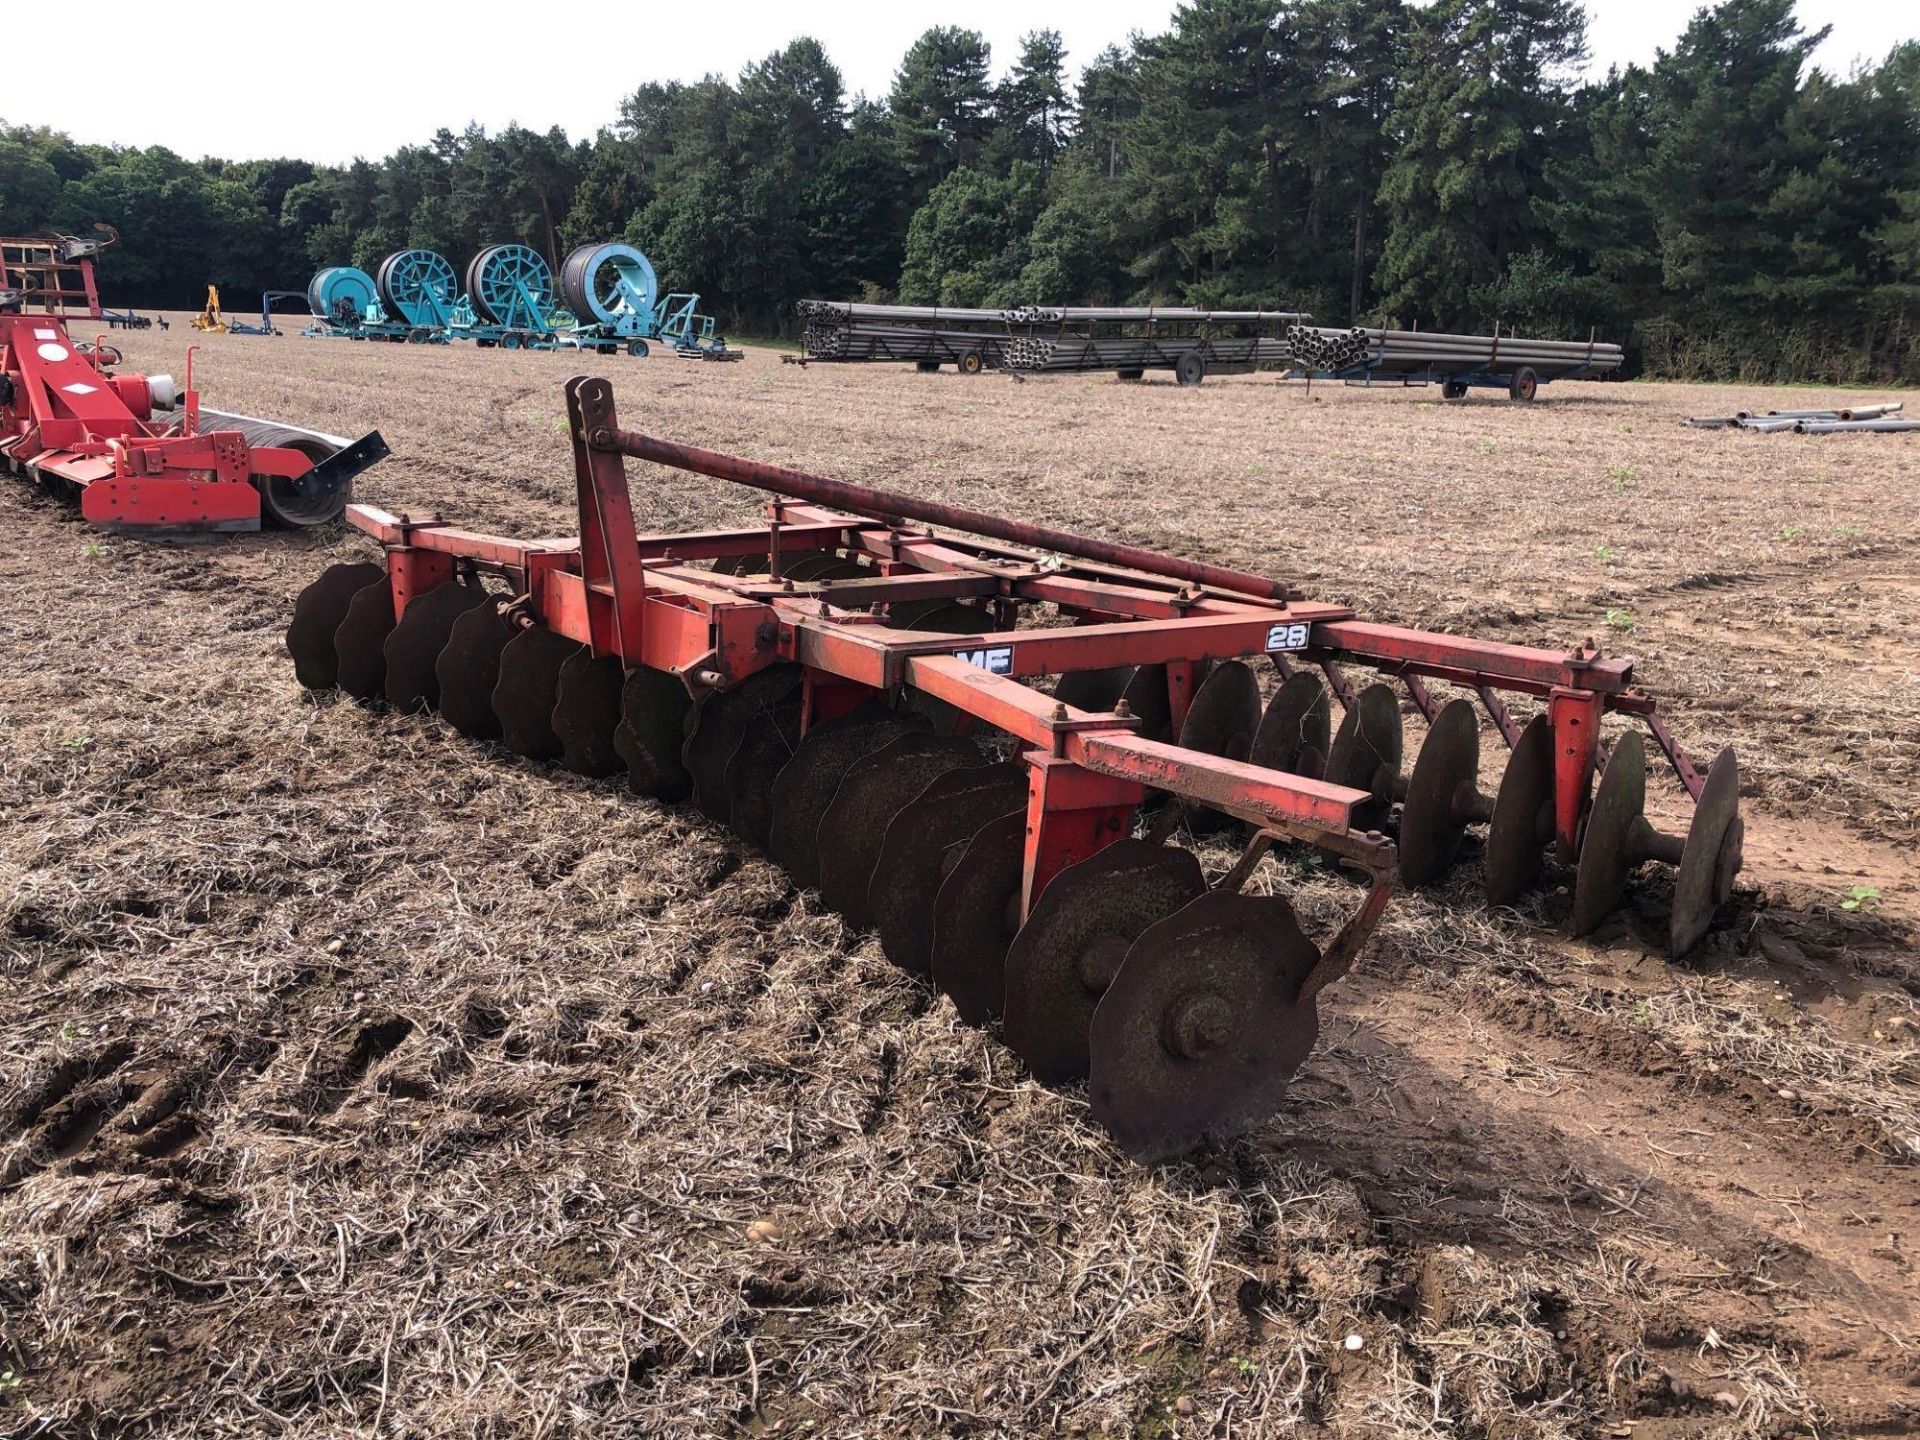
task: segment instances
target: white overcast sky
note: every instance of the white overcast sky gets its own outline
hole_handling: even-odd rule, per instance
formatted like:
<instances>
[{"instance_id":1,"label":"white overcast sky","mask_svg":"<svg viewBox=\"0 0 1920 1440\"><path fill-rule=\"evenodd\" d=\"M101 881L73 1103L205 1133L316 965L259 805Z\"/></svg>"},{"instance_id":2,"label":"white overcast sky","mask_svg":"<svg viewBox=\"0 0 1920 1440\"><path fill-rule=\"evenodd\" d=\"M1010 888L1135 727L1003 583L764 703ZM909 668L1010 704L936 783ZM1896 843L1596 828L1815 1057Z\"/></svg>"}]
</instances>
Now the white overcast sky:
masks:
<instances>
[{"instance_id":1,"label":"white overcast sky","mask_svg":"<svg viewBox=\"0 0 1920 1440\"><path fill-rule=\"evenodd\" d=\"M238 159L291 155L328 163L379 155L474 119L493 131L513 121L541 130L557 124L578 140L614 118L620 99L643 81L730 75L802 33L818 37L843 73L849 93L883 96L904 50L930 24L960 24L982 31L992 45L996 73L1013 59L1020 34L1044 26L1062 31L1074 73L1099 50L1137 30L1162 31L1176 6L1165 0L967 0L963 3L803 4L773 0L698 0L694 3L636 4L629 0L385 0L296 5L264 0L199 0L155 26L152 0L109 0L86 7L85 29L102 43L99 67L43 61L11 66L0 86L0 121L50 126L89 142L167 146L191 158L211 154ZM1799 0L1803 27L1834 27L1817 63L1843 73L1858 59L1878 60L1899 40L1920 37L1920 4L1913 0ZM1656 48L1669 48L1697 6L1690 0L1587 0L1592 69L1653 58Z\"/></svg>"}]
</instances>

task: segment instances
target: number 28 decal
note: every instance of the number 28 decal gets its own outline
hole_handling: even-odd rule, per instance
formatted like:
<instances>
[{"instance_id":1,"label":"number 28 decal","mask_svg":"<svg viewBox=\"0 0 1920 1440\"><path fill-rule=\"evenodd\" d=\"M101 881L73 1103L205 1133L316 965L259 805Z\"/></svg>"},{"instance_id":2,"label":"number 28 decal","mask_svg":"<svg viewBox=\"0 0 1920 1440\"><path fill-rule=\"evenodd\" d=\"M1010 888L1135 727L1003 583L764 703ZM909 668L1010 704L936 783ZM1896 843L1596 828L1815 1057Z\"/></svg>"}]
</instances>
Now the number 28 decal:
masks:
<instances>
[{"instance_id":1,"label":"number 28 decal","mask_svg":"<svg viewBox=\"0 0 1920 1440\"><path fill-rule=\"evenodd\" d=\"M1267 634L1265 648L1268 652L1303 649L1307 646L1310 626L1307 622L1284 622L1271 625Z\"/></svg>"}]
</instances>

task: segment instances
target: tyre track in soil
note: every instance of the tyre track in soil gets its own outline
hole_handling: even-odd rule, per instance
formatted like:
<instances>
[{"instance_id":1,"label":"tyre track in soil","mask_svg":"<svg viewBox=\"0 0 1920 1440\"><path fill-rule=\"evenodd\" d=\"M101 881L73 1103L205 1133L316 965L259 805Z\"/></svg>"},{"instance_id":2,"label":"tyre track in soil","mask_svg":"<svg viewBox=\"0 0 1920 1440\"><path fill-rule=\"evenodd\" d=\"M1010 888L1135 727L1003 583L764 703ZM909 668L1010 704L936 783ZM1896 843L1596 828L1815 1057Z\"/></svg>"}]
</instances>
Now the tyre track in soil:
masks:
<instances>
[{"instance_id":1,"label":"tyre track in soil","mask_svg":"<svg viewBox=\"0 0 1920 1440\"><path fill-rule=\"evenodd\" d=\"M1476 1006L1463 1037L1461 1009L1445 989L1390 984L1360 968L1336 1007L1359 1027L1340 1036L1301 1088L1301 1103L1316 1106L1330 1084L1354 1094L1386 1077L1387 1100L1317 1117L1340 1140L1303 1147L1303 1154L1354 1180L1400 1248L1415 1254L1448 1236L1485 1246L1539 1247L1539 1229L1506 1227L1499 1217L1510 1196L1569 1219L1546 1239L1570 1253L1598 1234L1651 1249L1666 1245L1718 1267L1719 1276L1674 1302L1693 1316L1648 1345L1682 1384L1696 1390L1712 1376L1711 1365L1689 1364L1708 1325L1763 1343L1777 1337L1826 1362L1820 1390L1854 1431L1899 1420L1901 1352L1885 1327L1912 1324L1914 1293L1910 1264L1875 1237L1881 1229L1916 1231L1914 1172L1850 1156L1843 1145L1787 1130L1740 1095L1700 1094L1685 1078L1640 1061L1638 1067L1601 1064L1615 1035L1568 1025L1565 1006L1518 1001ZM205 1058L171 1069L115 1041L42 1088L15 1112L0 1161L0 1190L45 1167L163 1165L198 1142L204 1122L188 1101L227 1071L233 1037L218 1037ZM339 543L291 543L270 553L115 542L115 555L146 581L141 593L182 614L213 608L239 633L261 629L260 616L288 605L287 576L331 559ZM329 1053L309 1060L320 1111L335 1109L406 1037L387 1021L369 1020L367 1027L322 1041ZM1404 1190L1418 1156L1440 1146L1458 1163L1442 1182L1440 1199L1409 1213ZM89 533L53 506L31 508L24 527L82 544ZM1519 1082L1497 1057L1525 1057L1572 1081L1547 1092ZM1832 1312L1819 1320L1796 1319L1774 1300L1784 1290ZM1841 1229L1819 1225L1819 1210L1873 1219ZM299 1033L297 1007L267 1022L276 1033ZM1568 1325L1577 1345L1580 1325L1609 1326L1575 1305ZM253 1053L242 1069L258 1077L276 1056ZM1764 1147L1739 1138L1756 1121L1768 1129ZM1850 1392L1868 1408L1840 1408Z\"/></svg>"},{"instance_id":2,"label":"tyre track in soil","mask_svg":"<svg viewBox=\"0 0 1920 1440\"><path fill-rule=\"evenodd\" d=\"M1314 1073L1330 1069L1345 1099L1315 1121L1338 1138L1303 1151L1349 1178L1407 1239L1425 1245L1447 1238L1513 1254L1544 1250L1567 1258L1606 1242L1638 1254L1671 1310L1665 1322L1700 1346L1710 1327L1726 1338L1781 1345L1822 1364L1813 1391L1851 1431L1915 1420L1913 1332L1920 1305L1913 1240L1920 1232L1920 1192L1911 1167L1889 1164L1734 1076L1712 1075L1602 1023L1572 1024L1566 1008L1533 994L1473 995L1474 1004L1356 971L1334 1004L1345 1025ZM1605 1333L1615 1351L1646 1347L1658 1329L1610 1314L1605 1297L1571 1297L1572 1327ZM1708 1384L1710 1355L1665 1355L1662 1364L1697 1389ZM1312 1107L1329 1076L1317 1073L1299 1088L1300 1103ZM1386 1096L1384 1105L1354 1103L1368 1091Z\"/></svg>"}]
</instances>

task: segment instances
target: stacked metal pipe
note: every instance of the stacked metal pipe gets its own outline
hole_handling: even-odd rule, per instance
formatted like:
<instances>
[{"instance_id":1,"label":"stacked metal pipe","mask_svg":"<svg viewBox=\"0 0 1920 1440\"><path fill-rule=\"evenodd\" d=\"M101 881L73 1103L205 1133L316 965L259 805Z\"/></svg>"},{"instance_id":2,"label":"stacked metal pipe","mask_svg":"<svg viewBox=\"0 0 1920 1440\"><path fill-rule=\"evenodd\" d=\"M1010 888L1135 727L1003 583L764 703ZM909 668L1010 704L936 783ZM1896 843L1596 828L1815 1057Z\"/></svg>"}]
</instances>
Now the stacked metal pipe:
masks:
<instances>
[{"instance_id":1,"label":"stacked metal pipe","mask_svg":"<svg viewBox=\"0 0 1920 1440\"><path fill-rule=\"evenodd\" d=\"M1381 375L1511 374L1525 367L1545 379L1576 374L1603 374L1619 369L1624 359L1621 346L1606 342L1541 340L1501 335L1474 335L1355 327L1344 331L1297 325L1287 334L1294 360L1305 369L1332 374L1359 371Z\"/></svg>"},{"instance_id":2,"label":"stacked metal pipe","mask_svg":"<svg viewBox=\"0 0 1920 1440\"><path fill-rule=\"evenodd\" d=\"M1920 420L1894 418L1903 408L1903 402L1884 402L1872 405L1828 410L1758 411L1740 411L1731 416L1691 418L1682 423L1692 428L1735 428L1767 433L1790 431L1807 434L1855 433L1902 433L1920 430Z\"/></svg>"},{"instance_id":3,"label":"stacked metal pipe","mask_svg":"<svg viewBox=\"0 0 1920 1440\"><path fill-rule=\"evenodd\" d=\"M1311 318L1298 312L1145 306L1087 307L1026 306L1003 309L899 306L803 299L796 307L805 321L804 344L808 359L842 361L879 360L926 362L960 361L973 354L986 366L1027 371L1124 371L1174 367L1187 352L1198 351L1209 368L1239 368L1257 363L1290 364L1284 332Z\"/></svg>"},{"instance_id":4,"label":"stacked metal pipe","mask_svg":"<svg viewBox=\"0 0 1920 1440\"><path fill-rule=\"evenodd\" d=\"M1094 338L1078 334L1060 333L1046 336L1014 336L1002 345L1000 363L1009 369L1031 371L1139 370L1172 367L1184 353L1199 352L1210 369L1237 368L1259 364L1289 364L1292 356L1283 337L1229 337L1199 336Z\"/></svg>"}]
</instances>

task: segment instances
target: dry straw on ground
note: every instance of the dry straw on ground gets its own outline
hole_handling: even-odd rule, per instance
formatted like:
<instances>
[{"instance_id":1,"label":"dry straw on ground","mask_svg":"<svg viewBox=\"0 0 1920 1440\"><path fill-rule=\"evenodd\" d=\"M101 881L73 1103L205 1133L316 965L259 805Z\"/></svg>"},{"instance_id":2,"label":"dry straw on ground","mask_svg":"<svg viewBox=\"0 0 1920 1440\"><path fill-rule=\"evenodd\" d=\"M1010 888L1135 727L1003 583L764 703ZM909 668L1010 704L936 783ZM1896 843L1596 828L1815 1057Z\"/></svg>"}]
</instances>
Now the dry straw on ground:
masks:
<instances>
[{"instance_id":1,"label":"dry straw on ground","mask_svg":"<svg viewBox=\"0 0 1920 1440\"><path fill-rule=\"evenodd\" d=\"M1146 1171L1112 1152L1074 1092L1046 1092L766 862L699 821L466 744L439 724L301 694L278 639L293 594L358 539L266 535L179 546L97 535L22 487L0 490L0 1006L0 1431L70 1435L1265 1435L1285 1432L1526 1436L1887 1433L1918 1424L1914 1311L1918 711L1913 447L1901 437L1788 437L1680 431L1673 421L1730 403L1698 388L1557 386L1534 408L1248 379L1175 386L791 367L762 351L733 367L607 360L627 425L1271 571L1375 615L1516 640L1630 648L1696 749L1740 748L1751 868L1727 927L1682 966L1659 957L1660 881L1592 944L1561 939L1562 892L1489 915L1468 866L1440 896L1407 897L1327 1015L1320 1046L1273 1124L1193 1163ZM572 528L560 385L578 358L230 337L207 341L195 370L216 403L347 430L380 425L397 455L365 481L365 498L521 535ZM674 529L755 513L743 492L635 466L644 523ZM1320 926L1353 901L1345 883L1287 860L1261 872ZM132 359L177 368L177 333L128 337Z\"/></svg>"}]
</instances>

